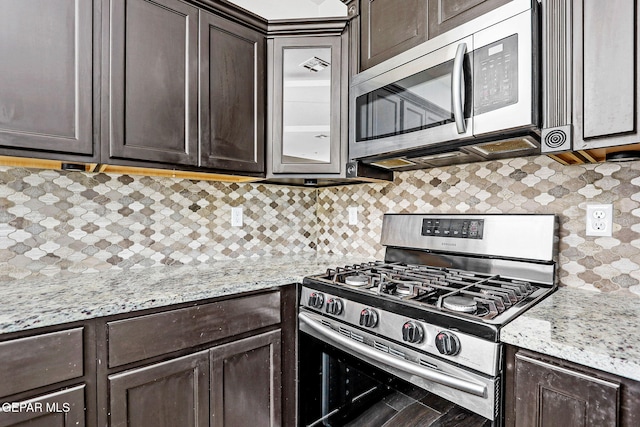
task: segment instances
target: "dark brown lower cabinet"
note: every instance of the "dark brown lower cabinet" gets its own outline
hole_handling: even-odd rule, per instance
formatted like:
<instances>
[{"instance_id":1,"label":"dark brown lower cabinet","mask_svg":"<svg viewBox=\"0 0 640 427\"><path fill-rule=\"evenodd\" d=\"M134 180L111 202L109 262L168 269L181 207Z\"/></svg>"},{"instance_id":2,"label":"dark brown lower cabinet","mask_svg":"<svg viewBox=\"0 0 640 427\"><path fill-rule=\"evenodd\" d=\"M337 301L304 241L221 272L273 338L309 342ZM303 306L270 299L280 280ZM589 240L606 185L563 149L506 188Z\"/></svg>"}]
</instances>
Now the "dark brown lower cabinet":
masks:
<instances>
[{"instance_id":1,"label":"dark brown lower cabinet","mask_svg":"<svg viewBox=\"0 0 640 427\"><path fill-rule=\"evenodd\" d=\"M111 427L142 427L146 426L165 427L183 426L204 427L209 426L209 358L206 350L194 354L109 376L111 423Z\"/></svg>"},{"instance_id":2,"label":"dark brown lower cabinet","mask_svg":"<svg viewBox=\"0 0 640 427\"><path fill-rule=\"evenodd\" d=\"M295 330L297 291L295 285L241 296L164 309L109 319L103 324L104 346L97 351L106 361L98 370L99 406L108 410L98 414L98 424L102 427L170 427L235 426L268 427L295 424L295 354L285 350L295 349ZM284 362L290 366L286 373L283 369Z\"/></svg>"},{"instance_id":3,"label":"dark brown lower cabinet","mask_svg":"<svg viewBox=\"0 0 640 427\"><path fill-rule=\"evenodd\" d=\"M18 337L6 339L0 336L4 341L0 342L0 427L41 427L63 427L93 425L88 414L93 414L93 405L86 405L95 395L91 382L91 372L95 375L91 359L95 359L95 354L86 342L94 340L92 327L79 325L65 330L34 333L30 335L20 333Z\"/></svg>"},{"instance_id":4,"label":"dark brown lower cabinet","mask_svg":"<svg viewBox=\"0 0 640 427\"><path fill-rule=\"evenodd\" d=\"M248 294L153 309L142 312L122 314L69 325L63 330L56 326L4 335L0 333L0 427L117 427L294 426L296 422L296 350L297 287L291 285Z\"/></svg>"},{"instance_id":5,"label":"dark brown lower cabinet","mask_svg":"<svg viewBox=\"0 0 640 427\"><path fill-rule=\"evenodd\" d=\"M250 337L189 355L112 375L109 380L111 427L176 427L235 426L250 425L254 427L280 425L281 414L280 365L280 329Z\"/></svg>"},{"instance_id":6,"label":"dark brown lower cabinet","mask_svg":"<svg viewBox=\"0 0 640 427\"><path fill-rule=\"evenodd\" d=\"M619 401L619 384L609 382L581 373L557 366L516 353L516 418L516 425L522 427L554 426L573 427L591 426L595 427L616 426Z\"/></svg>"},{"instance_id":7,"label":"dark brown lower cabinet","mask_svg":"<svg viewBox=\"0 0 640 427\"><path fill-rule=\"evenodd\" d=\"M211 427L233 426L271 427L281 425L281 348L280 331L276 330L211 349L211 404L212 420Z\"/></svg>"},{"instance_id":8,"label":"dark brown lower cabinet","mask_svg":"<svg viewBox=\"0 0 640 427\"><path fill-rule=\"evenodd\" d=\"M640 384L634 381L619 377L569 362L512 347L507 347L507 366L505 390L505 427L628 427L640 425Z\"/></svg>"},{"instance_id":9,"label":"dark brown lower cabinet","mask_svg":"<svg viewBox=\"0 0 640 427\"><path fill-rule=\"evenodd\" d=\"M5 402L4 405L9 405L0 412L0 427L85 427L85 385L80 385L71 388L47 394L31 399L9 402Z\"/></svg>"}]
</instances>

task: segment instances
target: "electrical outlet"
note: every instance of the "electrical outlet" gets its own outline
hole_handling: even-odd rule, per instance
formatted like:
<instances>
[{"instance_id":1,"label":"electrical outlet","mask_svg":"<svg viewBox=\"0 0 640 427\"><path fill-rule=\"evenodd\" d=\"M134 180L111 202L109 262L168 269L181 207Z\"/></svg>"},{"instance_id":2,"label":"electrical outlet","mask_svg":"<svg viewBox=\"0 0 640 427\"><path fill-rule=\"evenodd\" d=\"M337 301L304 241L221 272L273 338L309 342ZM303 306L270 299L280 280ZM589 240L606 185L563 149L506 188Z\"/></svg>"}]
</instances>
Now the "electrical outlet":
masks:
<instances>
[{"instance_id":1,"label":"electrical outlet","mask_svg":"<svg viewBox=\"0 0 640 427\"><path fill-rule=\"evenodd\" d=\"M243 225L243 208L241 207L232 207L231 210L231 226L236 227L242 227Z\"/></svg>"},{"instance_id":2,"label":"electrical outlet","mask_svg":"<svg viewBox=\"0 0 640 427\"><path fill-rule=\"evenodd\" d=\"M611 204L595 204L586 206L586 236L612 236L613 214L613 209Z\"/></svg>"},{"instance_id":3,"label":"electrical outlet","mask_svg":"<svg viewBox=\"0 0 640 427\"><path fill-rule=\"evenodd\" d=\"M348 224L351 225L357 225L358 221L357 214L357 207L348 207Z\"/></svg>"}]
</instances>

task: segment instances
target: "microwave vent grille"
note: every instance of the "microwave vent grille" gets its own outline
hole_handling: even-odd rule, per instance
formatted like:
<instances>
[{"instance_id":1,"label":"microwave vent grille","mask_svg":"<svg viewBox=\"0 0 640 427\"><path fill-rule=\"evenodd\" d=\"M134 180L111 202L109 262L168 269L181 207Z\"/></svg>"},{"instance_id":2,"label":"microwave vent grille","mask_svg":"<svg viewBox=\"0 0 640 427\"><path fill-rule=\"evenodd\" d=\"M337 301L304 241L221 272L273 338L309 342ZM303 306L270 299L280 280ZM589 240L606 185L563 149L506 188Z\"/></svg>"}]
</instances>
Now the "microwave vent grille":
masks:
<instances>
[{"instance_id":1,"label":"microwave vent grille","mask_svg":"<svg viewBox=\"0 0 640 427\"><path fill-rule=\"evenodd\" d=\"M475 146L474 149L486 156L494 154L498 154L515 152L532 149L538 146L528 138L519 138L517 139L513 139L494 142Z\"/></svg>"},{"instance_id":2,"label":"microwave vent grille","mask_svg":"<svg viewBox=\"0 0 640 427\"><path fill-rule=\"evenodd\" d=\"M415 166L416 163L406 159L402 158L393 158L389 159L379 160L371 163L371 165L388 169L393 169L406 167L411 166Z\"/></svg>"},{"instance_id":3,"label":"microwave vent grille","mask_svg":"<svg viewBox=\"0 0 640 427\"><path fill-rule=\"evenodd\" d=\"M571 0L548 0L543 9L543 57L542 61L543 71L543 99L542 142L541 151L545 153L555 153L571 150L572 145L571 141L572 135L571 127L572 117L572 66L572 9Z\"/></svg>"}]
</instances>

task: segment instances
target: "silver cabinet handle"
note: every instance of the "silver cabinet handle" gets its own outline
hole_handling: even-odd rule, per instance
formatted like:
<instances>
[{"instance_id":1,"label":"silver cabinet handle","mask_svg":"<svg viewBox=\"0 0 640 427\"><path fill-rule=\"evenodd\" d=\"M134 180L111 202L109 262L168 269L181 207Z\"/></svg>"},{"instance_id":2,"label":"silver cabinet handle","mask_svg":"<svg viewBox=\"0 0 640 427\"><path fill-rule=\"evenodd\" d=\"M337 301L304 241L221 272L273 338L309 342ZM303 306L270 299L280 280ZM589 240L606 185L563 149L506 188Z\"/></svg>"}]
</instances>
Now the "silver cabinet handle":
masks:
<instances>
[{"instance_id":1,"label":"silver cabinet handle","mask_svg":"<svg viewBox=\"0 0 640 427\"><path fill-rule=\"evenodd\" d=\"M464 114L464 70L463 68L464 58L467 48L466 43L460 43L457 48L453 65L452 78L452 102L454 118L457 130L460 135L466 132L466 124Z\"/></svg>"},{"instance_id":2,"label":"silver cabinet handle","mask_svg":"<svg viewBox=\"0 0 640 427\"><path fill-rule=\"evenodd\" d=\"M380 362L393 368L422 378L440 384L481 397L486 397L487 393L486 386L474 383L417 365L381 352L365 344L360 343L344 336L318 323L304 313L299 313L298 317L300 322L317 333L340 349L361 355L370 360Z\"/></svg>"}]
</instances>

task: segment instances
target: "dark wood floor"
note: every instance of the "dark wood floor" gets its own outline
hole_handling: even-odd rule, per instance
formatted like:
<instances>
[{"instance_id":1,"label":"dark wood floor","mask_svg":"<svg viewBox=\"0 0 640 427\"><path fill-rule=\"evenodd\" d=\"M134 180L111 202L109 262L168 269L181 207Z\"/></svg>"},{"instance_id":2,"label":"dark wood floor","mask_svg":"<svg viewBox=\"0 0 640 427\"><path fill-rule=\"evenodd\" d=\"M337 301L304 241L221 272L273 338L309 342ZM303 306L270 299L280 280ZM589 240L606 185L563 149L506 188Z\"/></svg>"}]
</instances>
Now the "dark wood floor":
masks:
<instances>
[{"instance_id":1,"label":"dark wood floor","mask_svg":"<svg viewBox=\"0 0 640 427\"><path fill-rule=\"evenodd\" d=\"M490 421L478 415L456 405L440 397L418 388L408 387L401 390L394 389L390 390L390 394L375 404L359 417L345 426L352 427L490 427Z\"/></svg>"}]
</instances>

